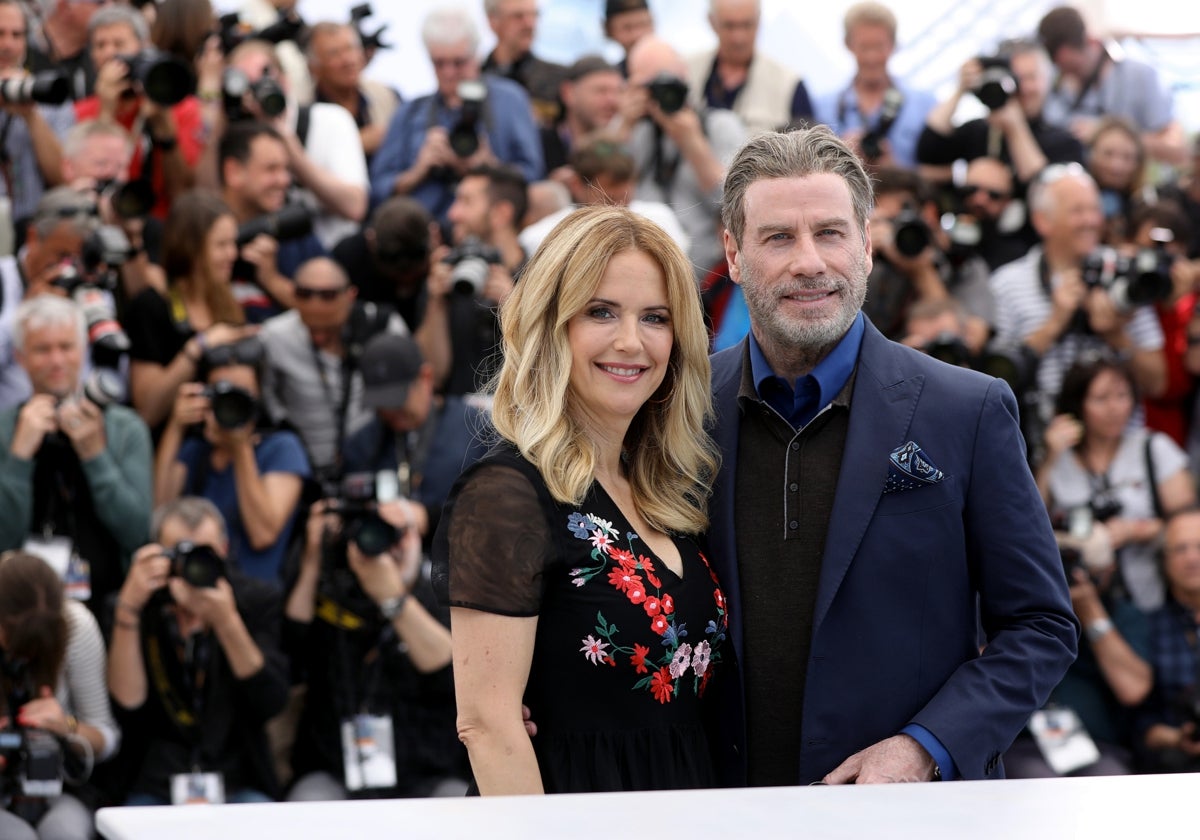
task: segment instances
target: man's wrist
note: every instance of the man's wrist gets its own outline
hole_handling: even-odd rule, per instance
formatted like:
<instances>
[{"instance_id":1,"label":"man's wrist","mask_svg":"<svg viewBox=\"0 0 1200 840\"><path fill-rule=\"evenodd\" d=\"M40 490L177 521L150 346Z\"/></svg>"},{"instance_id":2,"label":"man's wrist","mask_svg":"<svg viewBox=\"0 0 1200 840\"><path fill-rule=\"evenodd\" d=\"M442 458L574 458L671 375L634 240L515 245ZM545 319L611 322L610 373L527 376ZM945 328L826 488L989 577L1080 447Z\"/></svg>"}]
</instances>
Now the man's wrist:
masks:
<instances>
[{"instance_id":1,"label":"man's wrist","mask_svg":"<svg viewBox=\"0 0 1200 840\"><path fill-rule=\"evenodd\" d=\"M380 612L387 621L393 621L402 611L405 607L410 597L409 592L401 592L400 594L383 600L378 604Z\"/></svg>"}]
</instances>

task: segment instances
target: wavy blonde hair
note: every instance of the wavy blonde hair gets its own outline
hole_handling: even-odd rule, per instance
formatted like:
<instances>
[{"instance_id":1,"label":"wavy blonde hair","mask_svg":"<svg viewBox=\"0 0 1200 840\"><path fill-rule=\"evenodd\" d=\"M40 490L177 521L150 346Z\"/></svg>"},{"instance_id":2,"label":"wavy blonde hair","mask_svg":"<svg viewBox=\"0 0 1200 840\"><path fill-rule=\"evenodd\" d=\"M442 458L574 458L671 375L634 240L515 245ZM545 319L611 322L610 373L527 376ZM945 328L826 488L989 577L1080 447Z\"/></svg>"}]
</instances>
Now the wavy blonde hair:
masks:
<instances>
[{"instance_id":1,"label":"wavy blonde hair","mask_svg":"<svg viewBox=\"0 0 1200 840\"><path fill-rule=\"evenodd\" d=\"M717 453L705 429L712 412L708 342L699 294L691 266L680 249L656 224L622 207L596 206L575 211L556 226L531 258L514 290L501 309L503 362L492 383L494 428L538 468L556 501L579 505L594 481L597 455L593 441L579 420L570 380L572 358L567 329L569 321L590 302L613 255L627 251L643 252L657 263L665 279L674 337L667 372L660 387L635 416L625 437L625 464L635 507L652 527L667 532L697 534L708 528L707 501L718 464Z\"/></svg>"}]
</instances>

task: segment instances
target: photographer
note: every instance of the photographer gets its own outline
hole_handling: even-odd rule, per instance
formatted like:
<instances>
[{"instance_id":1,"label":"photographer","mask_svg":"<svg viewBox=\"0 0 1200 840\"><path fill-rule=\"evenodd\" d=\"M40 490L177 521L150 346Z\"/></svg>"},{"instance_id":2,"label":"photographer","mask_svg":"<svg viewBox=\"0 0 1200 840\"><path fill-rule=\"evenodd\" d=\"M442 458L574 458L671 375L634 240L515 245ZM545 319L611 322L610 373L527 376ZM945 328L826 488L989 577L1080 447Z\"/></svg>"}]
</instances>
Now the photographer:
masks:
<instances>
[{"instance_id":1,"label":"photographer","mask_svg":"<svg viewBox=\"0 0 1200 840\"><path fill-rule=\"evenodd\" d=\"M483 0L484 11L490 28L496 37L496 44L482 65L482 72L514 81L528 92L536 121L543 128L549 128L557 122L561 108L559 90L567 69L562 65L543 60L532 53L539 13L538 0Z\"/></svg>"},{"instance_id":2,"label":"photographer","mask_svg":"<svg viewBox=\"0 0 1200 840\"><path fill-rule=\"evenodd\" d=\"M0 811L0 835L6 839L87 840L94 835L92 808L95 792L85 782L93 765L109 758L117 750L120 734L111 710L106 686L104 639L93 616L80 604L64 597L61 581L42 559L26 552L7 552L0 556L0 677L0 730L53 736L58 758L58 778L44 781L65 782L63 794L44 800L37 798L19 803L4 801L14 812ZM17 777L29 768L21 766L2 766L4 761L19 762L16 751L6 753L0 764L0 798L7 800L18 786Z\"/></svg>"},{"instance_id":3,"label":"photographer","mask_svg":"<svg viewBox=\"0 0 1200 840\"><path fill-rule=\"evenodd\" d=\"M76 304L55 296L43 295L24 302L16 315L14 338L18 361L28 374L34 395L21 405L0 412L0 511L0 550L24 547L50 562L66 582L68 595L84 602L100 618L106 597L118 589L131 552L144 540L150 513L151 449L148 431L136 414L119 404L97 405L104 395L85 387L80 375L86 343L84 314Z\"/></svg>"},{"instance_id":4,"label":"photographer","mask_svg":"<svg viewBox=\"0 0 1200 840\"><path fill-rule=\"evenodd\" d=\"M115 122L130 132L134 148L125 180L147 179L156 199L151 212L157 218L164 219L173 199L192 186L194 168L202 155L204 135L199 102L191 93L190 68L175 62L168 86L149 90L141 84L149 74L148 67L176 60L158 56L151 59L143 52L150 44L147 24L140 12L128 6L110 5L93 15L89 27L89 47L94 66L98 68L94 95L76 102L76 118L80 123L101 117ZM157 103L150 93L175 104Z\"/></svg>"},{"instance_id":5,"label":"photographer","mask_svg":"<svg viewBox=\"0 0 1200 840\"><path fill-rule=\"evenodd\" d=\"M296 309L268 320L259 334L266 351L266 368L263 383L263 398L272 417L288 420L304 441L315 474L322 480L339 477L342 441L370 420L370 412L362 406L362 376L358 366L363 344L380 331L408 334L403 319L389 308L356 302L357 291L339 265L326 257L308 261L296 275Z\"/></svg>"},{"instance_id":6,"label":"photographer","mask_svg":"<svg viewBox=\"0 0 1200 840\"><path fill-rule=\"evenodd\" d=\"M71 98L79 99L91 94L95 79L95 68L90 61L88 51L88 28L91 16L100 8L101 4L71 2L71 0L44 0L36 4L40 25L36 27L28 49L27 64L31 72L59 71L65 73L69 81Z\"/></svg>"},{"instance_id":7,"label":"photographer","mask_svg":"<svg viewBox=\"0 0 1200 840\"><path fill-rule=\"evenodd\" d=\"M1153 398L1162 394L1167 383L1162 331L1152 308L1114 300L1111 283L1082 270L1099 243L1102 220L1099 193L1092 178L1077 164L1057 164L1047 168L1030 187L1029 204L1033 226L1043 241L1024 257L999 268L992 277L991 286L997 306L996 333L999 340L1012 344L1023 343L1041 358L1036 385L1041 393L1041 421L1047 422L1066 369L1089 352L1112 350L1128 357L1138 391Z\"/></svg>"},{"instance_id":8,"label":"photographer","mask_svg":"<svg viewBox=\"0 0 1200 840\"><path fill-rule=\"evenodd\" d=\"M623 94L621 109L612 126L633 157L640 177L635 198L671 205L692 242L687 254L695 269L698 280L723 259L719 214L726 165L747 136L741 121L732 111L716 109L697 111L688 105L687 65L673 47L655 36L644 36L628 54L629 83Z\"/></svg>"},{"instance_id":9,"label":"photographer","mask_svg":"<svg viewBox=\"0 0 1200 840\"><path fill-rule=\"evenodd\" d=\"M229 554L232 564L248 577L279 584L304 480L311 474L302 443L292 431L270 429L260 400L260 375L264 352L258 338L250 337L228 345L208 349L200 365L207 372L203 382L188 382L179 386L172 414L157 449L155 460L155 504L161 505L185 495L207 498L222 512L229 535ZM188 434L197 425L202 430L200 435Z\"/></svg>"},{"instance_id":10,"label":"photographer","mask_svg":"<svg viewBox=\"0 0 1200 840\"><path fill-rule=\"evenodd\" d=\"M461 7L431 10L420 31L437 79L437 91L403 104L393 119L370 169L372 204L378 204L393 195L411 195L441 223L453 199L455 184L472 166L503 163L517 167L528 181L538 180L544 172L541 145L528 96L520 86L508 80L481 74L478 59L479 34L472 14Z\"/></svg>"},{"instance_id":11,"label":"photographer","mask_svg":"<svg viewBox=\"0 0 1200 840\"><path fill-rule=\"evenodd\" d=\"M1163 568L1168 588L1168 598L1162 608L1150 616L1150 652L1148 658L1154 670L1154 689L1141 711L1138 724L1145 770L1149 772L1200 772L1200 651L1196 642L1199 623L1196 617L1200 610L1200 512L1193 509L1179 512L1166 522L1163 547Z\"/></svg>"},{"instance_id":12,"label":"photographer","mask_svg":"<svg viewBox=\"0 0 1200 840\"><path fill-rule=\"evenodd\" d=\"M1079 140L1064 129L1045 121L1042 114L1050 84L1051 65L1044 51L1032 40L1002 43L998 57L989 59L971 58L960 67L958 85L952 95L930 110L916 148L916 157L924 176L935 182L950 182L950 166L959 159L970 161L986 156L1000 159L1010 167L1022 193L1025 188L1049 162L1083 162L1083 147ZM953 117L963 97L969 94L988 99L989 115L954 126Z\"/></svg>"},{"instance_id":13,"label":"photographer","mask_svg":"<svg viewBox=\"0 0 1200 840\"><path fill-rule=\"evenodd\" d=\"M6 94L0 102L0 194L7 195L11 203L9 219L0 219L0 225L13 224L15 236L11 246L14 251L22 244L24 230L44 190L63 183L61 140L74 121L74 110L70 103L52 104L35 95L32 101L11 101ZM17 0L0 0L0 80L29 80L24 67L28 37L28 22L23 5ZM59 84L66 87L65 77Z\"/></svg>"},{"instance_id":14,"label":"photographer","mask_svg":"<svg viewBox=\"0 0 1200 840\"><path fill-rule=\"evenodd\" d=\"M156 510L151 529L156 542L139 548L116 601L109 655L108 682L112 698L129 717L127 731L136 732L138 744L130 749L133 766L137 768L126 805L271 801L278 790L266 736L265 723L283 708L287 695L287 666L279 647L280 603L278 588L243 576L226 563L227 538L221 514L208 500L183 497Z\"/></svg>"},{"instance_id":15,"label":"photographer","mask_svg":"<svg viewBox=\"0 0 1200 840\"><path fill-rule=\"evenodd\" d=\"M308 539L296 583L287 599L286 617L294 658L308 684L305 707L298 729L292 763L297 779L287 798L294 801L373 797L456 796L467 791L465 753L456 737L448 610L437 605L422 558L421 541L411 503L402 498L377 504L376 516L399 531L397 543L372 555L346 536L346 516L328 512L341 504L339 500L317 502L308 518ZM347 736L351 730L359 737L356 744ZM347 779L347 764L357 772Z\"/></svg>"}]
</instances>

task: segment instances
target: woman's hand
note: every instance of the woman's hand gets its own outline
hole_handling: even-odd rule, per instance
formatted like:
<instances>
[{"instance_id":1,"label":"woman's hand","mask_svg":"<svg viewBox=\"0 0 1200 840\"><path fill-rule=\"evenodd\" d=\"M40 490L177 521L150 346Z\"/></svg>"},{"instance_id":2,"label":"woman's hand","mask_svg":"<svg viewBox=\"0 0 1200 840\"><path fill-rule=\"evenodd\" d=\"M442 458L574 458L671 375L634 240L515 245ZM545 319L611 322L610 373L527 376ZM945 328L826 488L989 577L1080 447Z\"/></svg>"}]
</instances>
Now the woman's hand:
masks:
<instances>
[{"instance_id":1,"label":"woman's hand","mask_svg":"<svg viewBox=\"0 0 1200 840\"><path fill-rule=\"evenodd\" d=\"M40 688L40 696L21 707L17 715L17 722L24 727L41 729L60 736L66 736L71 730L66 713L48 685Z\"/></svg>"},{"instance_id":2,"label":"woman's hand","mask_svg":"<svg viewBox=\"0 0 1200 840\"><path fill-rule=\"evenodd\" d=\"M1045 432L1044 439L1049 458L1056 458L1064 452L1079 444L1083 437L1084 428L1081 422L1069 414L1062 414L1054 417L1048 425Z\"/></svg>"},{"instance_id":3,"label":"woman's hand","mask_svg":"<svg viewBox=\"0 0 1200 840\"><path fill-rule=\"evenodd\" d=\"M184 382L178 389L169 422L181 428L204 422L209 405L209 399L205 394L205 387L203 383L193 382Z\"/></svg>"}]
</instances>

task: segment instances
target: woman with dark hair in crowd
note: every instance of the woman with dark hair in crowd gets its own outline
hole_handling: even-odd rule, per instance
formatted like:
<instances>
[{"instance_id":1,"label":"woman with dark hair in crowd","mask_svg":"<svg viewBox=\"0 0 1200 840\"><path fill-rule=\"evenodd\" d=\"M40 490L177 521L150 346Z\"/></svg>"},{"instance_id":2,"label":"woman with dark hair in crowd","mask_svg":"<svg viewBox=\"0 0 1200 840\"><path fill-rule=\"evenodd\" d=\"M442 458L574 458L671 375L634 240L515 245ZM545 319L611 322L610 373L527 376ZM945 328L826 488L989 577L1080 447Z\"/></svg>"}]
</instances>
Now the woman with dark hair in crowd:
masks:
<instances>
[{"instance_id":1,"label":"woman with dark hair in crowd","mask_svg":"<svg viewBox=\"0 0 1200 840\"><path fill-rule=\"evenodd\" d=\"M1081 539L1098 530L1111 550L1116 583L1140 609L1147 612L1161 606L1165 590L1154 553L1166 515L1195 504L1195 489L1185 453L1165 434L1129 428L1137 398L1130 368L1115 359L1103 358L1075 364L1066 374L1056 403L1056 414L1045 432L1046 458L1037 471L1038 484L1052 517Z\"/></svg>"},{"instance_id":2,"label":"woman with dark hair in crowd","mask_svg":"<svg viewBox=\"0 0 1200 840\"><path fill-rule=\"evenodd\" d=\"M1121 244L1132 234L1130 217L1135 201L1147 201L1147 194L1154 196L1154 188L1147 184L1147 155L1141 136L1132 125L1121 117L1109 116L1100 120L1086 150L1086 165L1100 191L1105 223L1104 242L1111 245Z\"/></svg>"},{"instance_id":3,"label":"woman with dark hair in crowd","mask_svg":"<svg viewBox=\"0 0 1200 840\"><path fill-rule=\"evenodd\" d=\"M144 290L129 303L122 321L131 343L130 383L132 404L151 429L158 430L169 414L179 385L197 377L203 353L210 347L231 343L254 331L245 325L245 316L230 285L237 254L235 217L218 195L198 189L186 193L174 202L163 229L162 262L168 281L166 295L153 288Z\"/></svg>"},{"instance_id":4,"label":"woman with dark hair in crowd","mask_svg":"<svg viewBox=\"0 0 1200 840\"><path fill-rule=\"evenodd\" d=\"M251 336L229 345L210 348L204 356L205 381L180 384L172 412L159 443L155 463L155 507L185 496L200 496L214 503L224 517L229 534L229 560L247 576L278 584L304 481L312 473L302 443L294 432L270 428L263 414L260 389L263 348L257 337ZM188 428L202 426L202 435L187 436Z\"/></svg>"},{"instance_id":5,"label":"woman with dark hair in crowd","mask_svg":"<svg viewBox=\"0 0 1200 840\"><path fill-rule=\"evenodd\" d=\"M702 717L702 696L727 653L725 599L696 537L707 529L707 501L718 458L704 428L711 411L707 334L692 268L680 249L658 226L625 208L596 206L569 215L543 241L502 310L503 362L495 383L492 419L502 443L461 477L445 509L434 543L434 582L451 611L458 727L482 795L706 787L716 782ZM532 709L539 733L532 742L522 725L522 701Z\"/></svg>"},{"instance_id":6,"label":"woman with dark hair in crowd","mask_svg":"<svg viewBox=\"0 0 1200 840\"><path fill-rule=\"evenodd\" d=\"M151 40L158 49L171 54L189 65L200 55L209 37L213 34L216 17L211 3L207 0L158 0L151 28Z\"/></svg>"},{"instance_id":7,"label":"woman with dark hair in crowd","mask_svg":"<svg viewBox=\"0 0 1200 840\"><path fill-rule=\"evenodd\" d=\"M40 557L14 550L0 555L0 659L4 666L0 674L0 728L20 727L47 732L62 739L85 770L116 753L120 734L110 707L106 684L104 640L93 616L82 603L65 598L58 574ZM7 840L78 838L84 840L93 836L93 814L85 799L92 799L86 785L67 783L65 792L44 802L24 801L19 808L3 801L6 810L0 810L0 836ZM7 796L14 791L0 787L0 796ZM17 768L4 768L6 775Z\"/></svg>"}]
</instances>

